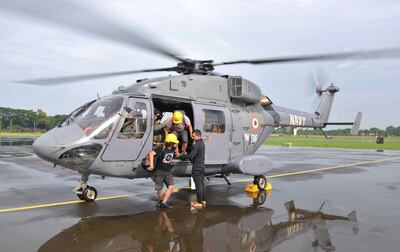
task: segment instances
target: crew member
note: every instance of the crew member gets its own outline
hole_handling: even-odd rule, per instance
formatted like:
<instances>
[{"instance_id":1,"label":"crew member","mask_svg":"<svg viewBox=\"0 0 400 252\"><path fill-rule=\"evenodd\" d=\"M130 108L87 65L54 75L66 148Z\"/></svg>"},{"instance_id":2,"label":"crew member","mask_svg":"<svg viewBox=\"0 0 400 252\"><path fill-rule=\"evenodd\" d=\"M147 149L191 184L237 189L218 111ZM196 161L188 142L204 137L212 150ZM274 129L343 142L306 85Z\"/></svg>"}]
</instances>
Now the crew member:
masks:
<instances>
[{"instance_id":1,"label":"crew member","mask_svg":"<svg viewBox=\"0 0 400 252\"><path fill-rule=\"evenodd\" d=\"M165 139L165 143L159 145L152 150L148 153L149 157L149 162L150 164L148 168L149 171L154 171L152 178L155 184L155 190L157 191L157 195L159 199L159 204L158 202L157 207L163 209L167 209L172 208L167 202L173 191L174 186L174 182L173 177L171 173L172 165L172 160L176 152L176 146L179 142L175 134L168 134ZM166 184L167 189L164 194L163 189L163 184ZM156 155L155 166L154 163L154 158Z\"/></svg>"},{"instance_id":2,"label":"crew member","mask_svg":"<svg viewBox=\"0 0 400 252\"><path fill-rule=\"evenodd\" d=\"M161 111L159 109L155 108L154 111L154 122L155 124L159 124L161 123L162 115Z\"/></svg>"},{"instance_id":3,"label":"crew member","mask_svg":"<svg viewBox=\"0 0 400 252\"><path fill-rule=\"evenodd\" d=\"M192 150L188 155L182 155L181 158L184 159L190 159L193 164L192 171L192 177L194 181L196 187L197 197L197 202L190 203L193 208L201 208L206 206L205 195L204 179L205 167L205 147L204 143L202 139L202 134L200 130L196 129L193 133L193 140L195 141L193 145Z\"/></svg>"},{"instance_id":4,"label":"crew member","mask_svg":"<svg viewBox=\"0 0 400 252\"><path fill-rule=\"evenodd\" d=\"M192 137L193 130L190 119L185 115L184 115L179 111L175 111L172 116L167 119L165 125L165 135L166 135L170 133L174 133L178 136L178 140L182 143L182 154L186 154L187 147L188 141L188 132L190 137Z\"/></svg>"}]
</instances>

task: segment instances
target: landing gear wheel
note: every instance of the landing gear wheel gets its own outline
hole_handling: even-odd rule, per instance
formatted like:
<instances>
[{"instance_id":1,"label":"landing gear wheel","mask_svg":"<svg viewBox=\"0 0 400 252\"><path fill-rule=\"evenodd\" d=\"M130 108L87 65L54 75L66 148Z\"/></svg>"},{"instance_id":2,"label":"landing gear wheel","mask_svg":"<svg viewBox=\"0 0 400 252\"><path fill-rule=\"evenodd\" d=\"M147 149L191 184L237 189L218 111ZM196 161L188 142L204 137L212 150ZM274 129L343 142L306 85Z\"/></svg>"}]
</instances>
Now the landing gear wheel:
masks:
<instances>
[{"instance_id":1,"label":"landing gear wheel","mask_svg":"<svg viewBox=\"0 0 400 252\"><path fill-rule=\"evenodd\" d=\"M263 190L259 192L256 198L253 199L253 203L255 206L259 206L264 204L266 200L267 196L264 190Z\"/></svg>"},{"instance_id":2,"label":"landing gear wheel","mask_svg":"<svg viewBox=\"0 0 400 252\"><path fill-rule=\"evenodd\" d=\"M267 181L265 176L261 175L262 176L255 176L254 179L253 184L257 185L259 190L262 191L264 191L267 184Z\"/></svg>"},{"instance_id":3,"label":"landing gear wheel","mask_svg":"<svg viewBox=\"0 0 400 252\"><path fill-rule=\"evenodd\" d=\"M94 187L88 186L83 190L83 193L81 195L83 199L83 200L91 202L96 200L95 199L97 198L97 191ZM79 194L78 197L80 197Z\"/></svg>"}]
</instances>

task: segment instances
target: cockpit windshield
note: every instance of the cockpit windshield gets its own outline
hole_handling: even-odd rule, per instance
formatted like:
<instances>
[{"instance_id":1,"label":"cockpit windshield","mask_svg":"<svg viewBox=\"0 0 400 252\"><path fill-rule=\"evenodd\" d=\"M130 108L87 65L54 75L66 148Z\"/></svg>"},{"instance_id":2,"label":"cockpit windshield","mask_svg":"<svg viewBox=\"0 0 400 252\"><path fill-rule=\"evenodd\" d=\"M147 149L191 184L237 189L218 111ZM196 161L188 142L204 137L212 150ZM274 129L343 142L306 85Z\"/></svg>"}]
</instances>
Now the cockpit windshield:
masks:
<instances>
[{"instance_id":1,"label":"cockpit windshield","mask_svg":"<svg viewBox=\"0 0 400 252\"><path fill-rule=\"evenodd\" d=\"M109 134L112 128L113 123L117 120L117 114L120 110L122 106L124 98L120 96L113 96L95 101L81 111L73 120L75 122L84 130L85 134L96 139L102 139L106 138Z\"/></svg>"}]
</instances>

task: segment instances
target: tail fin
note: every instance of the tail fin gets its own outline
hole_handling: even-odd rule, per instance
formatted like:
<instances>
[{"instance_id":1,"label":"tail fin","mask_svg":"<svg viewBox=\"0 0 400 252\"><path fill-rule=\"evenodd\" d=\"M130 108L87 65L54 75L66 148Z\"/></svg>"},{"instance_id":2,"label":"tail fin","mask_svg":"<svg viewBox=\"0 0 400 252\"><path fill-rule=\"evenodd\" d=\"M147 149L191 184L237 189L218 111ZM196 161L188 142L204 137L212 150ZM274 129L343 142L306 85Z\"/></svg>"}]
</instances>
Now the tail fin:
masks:
<instances>
[{"instance_id":1,"label":"tail fin","mask_svg":"<svg viewBox=\"0 0 400 252\"><path fill-rule=\"evenodd\" d=\"M351 130L351 135L358 135L359 130L361 122L362 117L362 113L360 112L358 112L356 116L355 120L353 124L353 126Z\"/></svg>"},{"instance_id":2,"label":"tail fin","mask_svg":"<svg viewBox=\"0 0 400 252\"><path fill-rule=\"evenodd\" d=\"M319 91L326 94L324 94L320 103L315 113L318 119L322 120L323 122L327 122L330 114L335 94L340 89L332 84L324 90Z\"/></svg>"},{"instance_id":3,"label":"tail fin","mask_svg":"<svg viewBox=\"0 0 400 252\"><path fill-rule=\"evenodd\" d=\"M354 234L356 235L358 233L359 229L357 216L355 211L352 211L352 212L348 214L348 219L351 223L352 221L352 229Z\"/></svg>"}]
</instances>

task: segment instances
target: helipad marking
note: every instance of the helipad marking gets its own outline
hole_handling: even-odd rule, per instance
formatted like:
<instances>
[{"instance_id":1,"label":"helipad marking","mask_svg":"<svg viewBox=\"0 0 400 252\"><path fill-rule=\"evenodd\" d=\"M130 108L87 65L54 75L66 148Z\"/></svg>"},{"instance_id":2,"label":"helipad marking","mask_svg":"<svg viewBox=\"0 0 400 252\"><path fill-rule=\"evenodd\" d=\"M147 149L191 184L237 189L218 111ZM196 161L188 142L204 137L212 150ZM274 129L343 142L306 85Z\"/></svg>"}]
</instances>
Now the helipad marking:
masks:
<instances>
[{"instance_id":1,"label":"helipad marking","mask_svg":"<svg viewBox=\"0 0 400 252\"><path fill-rule=\"evenodd\" d=\"M316 169L285 173L267 176L268 179L288 176L304 174L322 171L334 170L335 169L346 168L368 164L376 163L380 163L393 160L400 159L400 156L390 158L361 162L345 165L341 165ZM20 211L27 210L42 208L52 207L56 206L76 204L83 203L86 201L82 200L71 200L73 201L68 201L51 203L38 205L33 205L29 206L12 208L0 209L0 213L4 213ZM116 199L149 194L154 192L146 192L142 193L138 193L111 196L97 198L96 201ZM245 179L241 180L231 181L231 183L238 183L251 181L254 179ZM215 183L211 185L225 184L223 183ZM185 188L177 188L176 191L178 191Z\"/></svg>"}]
</instances>

